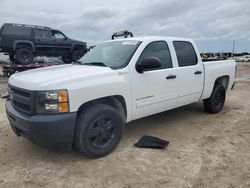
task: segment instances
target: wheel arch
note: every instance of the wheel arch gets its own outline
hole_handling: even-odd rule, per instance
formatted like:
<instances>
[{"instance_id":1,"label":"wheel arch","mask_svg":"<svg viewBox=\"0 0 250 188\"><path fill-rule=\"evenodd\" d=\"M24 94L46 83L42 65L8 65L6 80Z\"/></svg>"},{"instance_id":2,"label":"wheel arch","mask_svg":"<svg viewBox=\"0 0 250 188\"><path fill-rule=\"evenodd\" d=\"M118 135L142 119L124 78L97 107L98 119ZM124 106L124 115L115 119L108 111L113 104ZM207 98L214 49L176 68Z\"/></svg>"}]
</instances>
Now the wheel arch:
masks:
<instances>
[{"instance_id":1,"label":"wheel arch","mask_svg":"<svg viewBox=\"0 0 250 188\"><path fill-rule=\"evenodd\" d=\"M35 51L35 47L33 43L34 42L22 40L16 40L18 41L14 41L13 46L13 51L15 51L18 47L19 46L27 46L31 47L32 51L34 52Z\"/></svg>"},{"instance_id":2,"label":"wheel arch","mask_svg":"<svg viewBox=\"0 0 250 188\"><path fill-rule=\"evenodd\" d=\"M109 96L96 99L89 101L83 104L79 107L77 111L77 115L78 115L82 112L89 107L93 105L100 104L105 104L109 105L113 107L120 113L122 118L125 123L127 119L127 109L126 102L123 96L119 95L112 95L114 96Z\"/></svg>"},{"instance_id":3,"label":"wheel arch","mask_svg":"<svg viewBox=\"0 0 250 188\"><path fill-rule=\"evenodd\" d=\"M83 50L81 49L87 50L86 46L87 45L81 44L76 43L72 45L71 52L73 52L75 50Z\"/></svg>"},{"instance_id":4,"label":"wheel arch","mask_svg":"<svg viewBox=\"0 0 250 188\"><path fill-rule=\"evenodd\" d=\"M224 75L219 77L215 80L214 85L217 83L218 84L222 84L225 88L227 91L230 79L230 76L228 75Z\"/></svg>"}]
</instances>

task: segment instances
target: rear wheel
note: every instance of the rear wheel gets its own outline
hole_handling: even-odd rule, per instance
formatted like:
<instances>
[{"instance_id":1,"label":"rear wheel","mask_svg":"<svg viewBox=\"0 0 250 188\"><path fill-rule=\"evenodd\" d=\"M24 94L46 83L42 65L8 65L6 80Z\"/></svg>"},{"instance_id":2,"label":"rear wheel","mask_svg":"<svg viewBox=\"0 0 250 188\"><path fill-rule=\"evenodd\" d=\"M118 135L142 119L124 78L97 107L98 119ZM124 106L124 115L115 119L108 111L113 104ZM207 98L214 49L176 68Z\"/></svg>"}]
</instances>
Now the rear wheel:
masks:
<instances>
[{"instance_id":1,"label":"rear wheel","mask_svg":"<svg viewBox=\"0 0 250 188\"><path fill-rule=\"evenodd\" d=\"M34 56L32 50L31 50L27 48L20 48L16 50L15 55L16 62L20 64L29 64L33 62Z\"/></svg>"},{"instance_id":2,"label":"rear wheel","mask_svg":"<svg viewBox=\"0 0 250 188\"><path fill-rule=\"evenodd\" d=\"M216 83L214 87L213 91L210 97L210 98L204 100L204 105L205 111L209 112L210 113L217 113L221 111L224 105L226 96L226 91L225 87L221 84Z\"/></svg>"},{"instance_id":3,"label":"rear wheel","mask_svg":"<svg viewBox=\"0 0 250 188\"><path fill-rule=\"evenodd\" d=\"M123 131L123 127L124 123L118 111L112 107L108 105L104 104L98 104L89 107L81 113L78 117L77 121L77 125L75 137L75 145L78 151L88 157L93 158L97 158L105 156L109 154L116 148L120 141Z\"/></svg>"}]
</instances>

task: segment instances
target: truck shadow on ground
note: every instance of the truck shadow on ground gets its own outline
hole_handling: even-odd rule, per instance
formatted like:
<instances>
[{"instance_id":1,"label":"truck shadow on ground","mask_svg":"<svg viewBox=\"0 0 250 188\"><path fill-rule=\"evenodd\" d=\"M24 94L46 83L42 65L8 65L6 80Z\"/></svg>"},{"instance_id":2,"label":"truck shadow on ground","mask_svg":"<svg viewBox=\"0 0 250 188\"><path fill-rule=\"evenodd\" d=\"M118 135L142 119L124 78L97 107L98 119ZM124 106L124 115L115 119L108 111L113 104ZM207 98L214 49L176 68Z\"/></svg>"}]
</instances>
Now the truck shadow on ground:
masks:
<instances>
[{"instance_id":1,"label":"truck shadow on ground","mask_svg":"<svg viewBox=\"0 0 250 188\"><path fill-rule=\"evenodd\" d=\"M192 132L192 129L188 129L184 127L190 126L194 126L196 122L193 122L194 116L198 116L200 117L210 115L205 113L203 109L202 103L194 103L189 105L168 111L133 121L125 125L123 138L122 138L121 142L118 147L114 152L114 155L117 150L120 151L127 147L134 147L134 143L140 139L144 135L148 135L155 136L159 137L163 139L168 139L167 136L171 136L171 129L175 129L177 128L181 130L183 127L183 130ZM38 146L27 140L18 138L20 146L18 146L22 148L22 153L25 152L29 153L30 152L35 153L36 157L41 159L49 154L53 158L74 158L80 160L84 160L88 161L89 159L81 155L73 150L69 151L61 148L45 148Z\"/></svg>"},{"instance_id":2,"label":"truck shadow on ground","mask_svg":"<svg viewBox=\"0 0 250 188\"><path fill-rule=\"evenodd\" d=\"M131 122L126 125L125 126L125 131L127 135L128 136L135 131L140 130L143 132L145 131L153 129L170 128L172 125L181 120L184 120L193 116L202 115L207 115L206 111L205 113L204 111L202 103L195 103L188 105L171 110L163 112L153 115L140 119Z\"/></svg>"}]
</instances>

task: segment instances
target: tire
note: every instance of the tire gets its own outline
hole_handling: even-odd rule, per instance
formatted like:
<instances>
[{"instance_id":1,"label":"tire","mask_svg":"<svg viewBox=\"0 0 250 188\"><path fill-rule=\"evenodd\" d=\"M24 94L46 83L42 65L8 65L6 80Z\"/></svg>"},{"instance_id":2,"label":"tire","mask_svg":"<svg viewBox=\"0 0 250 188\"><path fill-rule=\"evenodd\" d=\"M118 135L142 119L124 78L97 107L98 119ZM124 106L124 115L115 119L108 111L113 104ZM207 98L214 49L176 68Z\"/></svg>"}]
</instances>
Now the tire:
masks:
<instances>
[{"instance_id":1,"label":"tire","mask_svg":"<svg viewBox=\"0 0 250 188\"><path fill-rule=\"evenodd\" d=\"M72 60L75 62L79 60L85 53L85 51L81 50L74 50L72 53Z\"/></svg>"},{"instance_id":2,"label":"tire","mask_svg":"<svg viewBox=\"0 0 250 188\"><path fill-rule=\"evenodd\" d=\"M96 159L105 156L109 154L116 148L120 141L122 136L124 123L118 111L112 107L108 105L104 104L97 104L87 108L87 109L80 113L77 120L75 137L74 144L77 150L82 154L90 158Z\"/></svg>"},{"instance_id":3,"label":"tire","mask_svg":"<svg viewBox=\"0 0 250 188\"><path fill-rule=\"evenodd\" d=\"M211 95L210 98L204 100L204 108L206 112L214 114L220 112L222 109L224 105L226 97L226 91L225 87L221 84L215 83L215 85Z\"/></svg>"},{"instance_id":4,"label":"tire","mask_svg":"<svg viewBox=\"0 0 250 188\"><path fill-rule=\"evenodd\" d=\"M63 62L66 64L71 64L73 62L71 58L67 57L62 57Z\"/></svg>"},{"instance_id":5,"label":"tire","mask_svg":"<svg viewBox=\"0 0 250 188\"><path fill-rule=\"evenodd\" d=\"M17 49L15 53L15 58L17 63L20 64L29 64L33 62L34 55L33 54L32 50L31 50L27 48L19 48L21 49Z\"/></svg>"}]
</instances>

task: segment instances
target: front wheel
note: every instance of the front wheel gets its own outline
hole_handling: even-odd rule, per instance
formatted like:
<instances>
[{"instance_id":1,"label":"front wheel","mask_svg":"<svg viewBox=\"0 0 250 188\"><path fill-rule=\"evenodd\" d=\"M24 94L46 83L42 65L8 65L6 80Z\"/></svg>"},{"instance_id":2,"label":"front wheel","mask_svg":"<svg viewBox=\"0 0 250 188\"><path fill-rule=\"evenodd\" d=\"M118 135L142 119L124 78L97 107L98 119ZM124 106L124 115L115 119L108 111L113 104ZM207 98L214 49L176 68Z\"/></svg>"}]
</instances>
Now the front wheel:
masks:
<instances>
[{"instance_id":1,"label":"front wheel","mask_svg":"<svg viewBox=\"0 0 250 188\"><path fill-rule=\"evenodd\" d=\"M80 60L80 59L85 53L85 51L83 50L74 50L72 53L72 59L75 63L76 62L79 60Z\"/></svg>"},{"instance_id":2,"label":"front wheel","mask_svg":"<svg viewBox=\"0 0 250 188\"><path fill-rule=\"evenodd\" d=\"M118 111L112 107L108 105L104 104L98 104L89 107L81 113L78 117L77 121L75 138L74 143L77 150L81 153L85 155L90 158L99 158L105 156L109 154L116 148L120 141L122 136L124 123Z\"/></svg>"},{"instance_id":3,"label":"front wheel","mask_svg":"<svg viewBox=\"0 0 250 188\"><path fill-rule=\"evenodd\" d=\"M225 87L221 84L216 83L213 90L212 94L211 94L210 98L204 100L204 105L205 111L210 112L208 113L213 113L213 114L217 113L221 111L224 105L226 96L226 91Z\"/></svg>"},{"instance_id":4,"label":"front wheel","mask_svg":"<svg viewBox=\"0 0 250 188\"><path fill-rule=\"evenodd\" d=\"M66 56L63 56L62 59L65 64L71 64L73 62L71 58Z\"/></svg>"}]
</instances>

